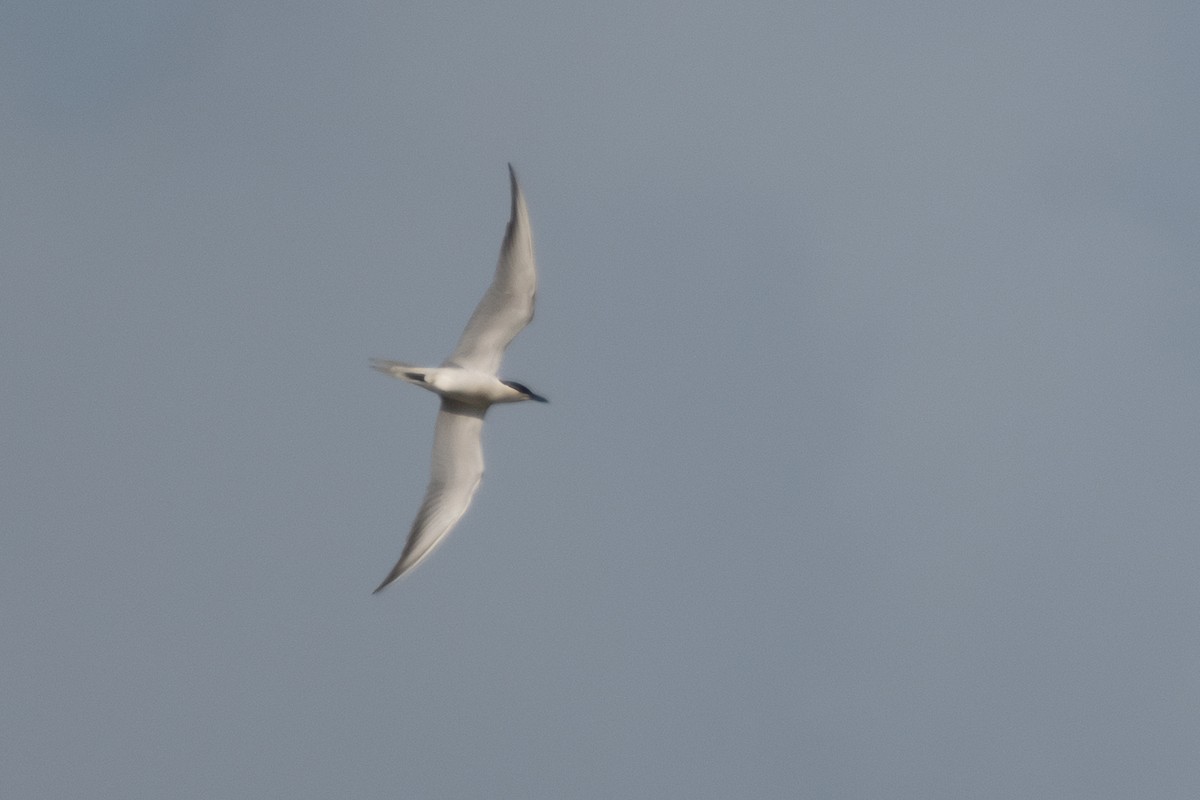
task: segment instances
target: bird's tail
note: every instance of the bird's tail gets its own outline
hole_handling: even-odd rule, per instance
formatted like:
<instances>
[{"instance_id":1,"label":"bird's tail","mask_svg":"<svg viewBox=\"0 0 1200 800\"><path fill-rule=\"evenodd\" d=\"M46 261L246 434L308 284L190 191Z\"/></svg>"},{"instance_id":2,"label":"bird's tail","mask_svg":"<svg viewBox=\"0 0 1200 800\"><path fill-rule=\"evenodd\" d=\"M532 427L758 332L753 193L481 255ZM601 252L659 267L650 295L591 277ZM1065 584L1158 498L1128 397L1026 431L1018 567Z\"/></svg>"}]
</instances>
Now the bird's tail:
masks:
<instances>
[{"instance_id":1,"label":"bird's tail","mask_svg":"<svg viewBox=\"0 0 1200 800\"><path fill-rule=\"evenodd\" d=\"M380 359L371 359L371 367L384 373L408 382L420 385L425 385L427 375L434 368L419 367L402 362Z\"/></svg>"}]
</instances>

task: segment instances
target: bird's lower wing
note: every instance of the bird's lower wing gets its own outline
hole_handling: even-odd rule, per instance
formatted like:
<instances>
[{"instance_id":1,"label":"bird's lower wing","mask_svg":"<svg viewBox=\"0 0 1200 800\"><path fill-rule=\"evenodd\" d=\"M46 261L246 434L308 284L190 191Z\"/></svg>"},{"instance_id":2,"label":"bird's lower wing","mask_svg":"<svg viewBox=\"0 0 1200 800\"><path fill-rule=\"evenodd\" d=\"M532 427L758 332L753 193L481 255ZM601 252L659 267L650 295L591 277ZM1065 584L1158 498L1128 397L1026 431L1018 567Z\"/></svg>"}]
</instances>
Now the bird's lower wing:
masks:
<instances>
[{"instance_id":1,"label":"bird's lower wing","mask_svg":"<svg viewBox=\"0 0 1200 800\"><path fill-rule=\"evenodd\" d=\"M468 508L481 480L483 469L481 434L485 409L443 399L435 427L431 480L399 561L375 591L380 591L424 559L453 528Z\"/></svg>"}]
</instances>

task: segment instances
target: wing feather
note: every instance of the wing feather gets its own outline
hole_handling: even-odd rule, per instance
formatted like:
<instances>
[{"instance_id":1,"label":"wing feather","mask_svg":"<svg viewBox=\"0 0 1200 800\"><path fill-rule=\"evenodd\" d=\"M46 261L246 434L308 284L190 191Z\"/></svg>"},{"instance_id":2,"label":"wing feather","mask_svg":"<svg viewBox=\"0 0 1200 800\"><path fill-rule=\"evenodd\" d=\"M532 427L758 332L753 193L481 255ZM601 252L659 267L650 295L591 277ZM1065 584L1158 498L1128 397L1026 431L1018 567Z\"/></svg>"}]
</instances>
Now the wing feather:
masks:
<instances>
[{"instance_id":1,"label":"wing feather","mask_svg":"<svg viewBox=\"0 0 1200 800\"><path fill-rule=\"evenodd\" d=\"M527 207L513 168L510 163L511 205L510 219L502 245L493 281L472 315L455 349L445 364L497 374L504 352L513 339L533 318L536 289L536 267Z\"/></svg>"},{"instance_id":2,"label":"wing feather","mask_svg":"<svg viewBox=\"0 0 1200 800\"><path fill-rule=\"evenodd\" d=\"M444 398L436 421L430 482L399 561L375 591L380 591L423 560L452 529L467 510L479 485L484 467L481 437L485 409Z\"/></svg>"}]
</instances>

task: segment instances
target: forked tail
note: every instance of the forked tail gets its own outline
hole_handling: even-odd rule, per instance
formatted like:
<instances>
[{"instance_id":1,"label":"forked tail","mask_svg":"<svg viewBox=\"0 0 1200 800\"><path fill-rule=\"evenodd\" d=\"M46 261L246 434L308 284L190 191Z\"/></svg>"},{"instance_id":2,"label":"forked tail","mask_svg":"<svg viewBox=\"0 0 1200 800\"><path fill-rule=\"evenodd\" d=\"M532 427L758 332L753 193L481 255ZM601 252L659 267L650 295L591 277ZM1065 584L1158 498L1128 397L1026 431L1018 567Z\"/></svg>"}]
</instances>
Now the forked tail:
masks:
<instances>
[{"instance_id":1,"label":"forked tail","mask_svg":"<svg viewBox=\"0 0 1200 800\"><path fill-rule=\"evenodd\" d=\"M419 367L402 362L380 359L371 359L371 365L374 369L402 380L419 385L426 385L426 376L434 368Z\"/></svg>"}]
</instances>

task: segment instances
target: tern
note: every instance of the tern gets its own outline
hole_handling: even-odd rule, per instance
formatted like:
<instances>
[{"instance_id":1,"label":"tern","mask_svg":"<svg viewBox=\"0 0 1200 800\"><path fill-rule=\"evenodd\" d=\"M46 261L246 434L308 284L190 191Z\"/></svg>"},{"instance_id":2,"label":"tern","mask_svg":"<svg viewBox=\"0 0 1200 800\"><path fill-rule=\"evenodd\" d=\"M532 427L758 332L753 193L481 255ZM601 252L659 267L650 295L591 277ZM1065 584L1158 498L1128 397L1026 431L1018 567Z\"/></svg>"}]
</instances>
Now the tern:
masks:
<instances>
[{"instance_id":1,"label":"tern","mask_svg":"<svg viewBox=\"0 0 1200 800\"><path fill-rule=\"evenodd\" d=\"M536 288L536 268L527 207L515 173L510 163L511 210L493 281L473 313L452 354L438 367L419 367L396 361L372 359L372 368L439 394L442 400L436 420L430 481L400 558L382 583L374 590L376 594L426 558L439 542L452 530L468 508L481 480L484 467L481 439L483 419L490 405L531 400L546 403L546 399L518 382L499 379L497 374L506 348L533 317Z\"/></svg>"}]
</instances>

